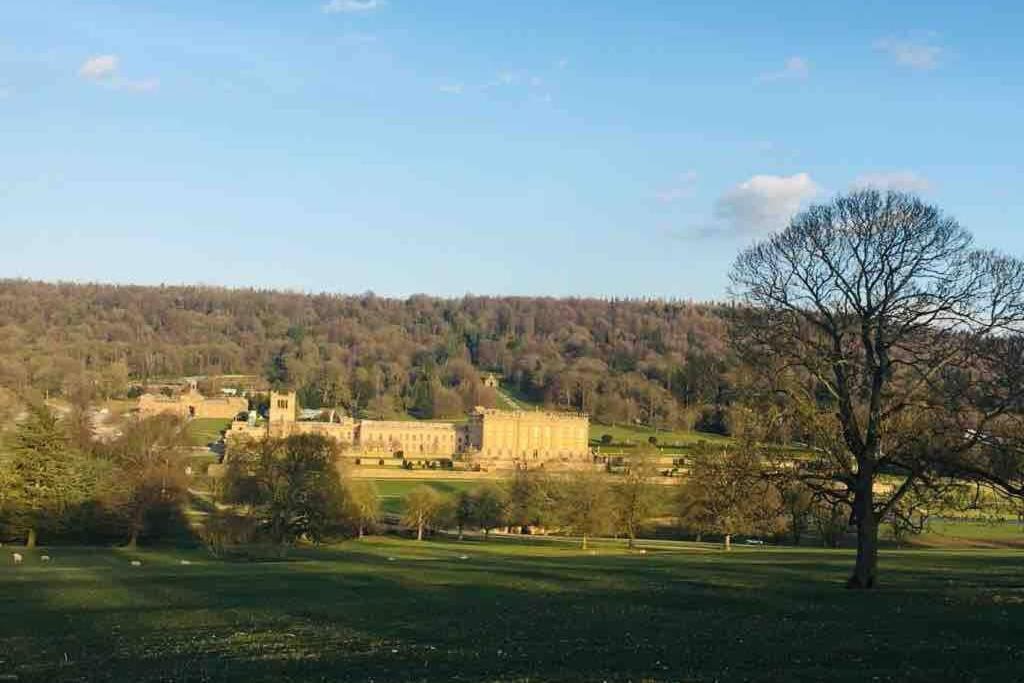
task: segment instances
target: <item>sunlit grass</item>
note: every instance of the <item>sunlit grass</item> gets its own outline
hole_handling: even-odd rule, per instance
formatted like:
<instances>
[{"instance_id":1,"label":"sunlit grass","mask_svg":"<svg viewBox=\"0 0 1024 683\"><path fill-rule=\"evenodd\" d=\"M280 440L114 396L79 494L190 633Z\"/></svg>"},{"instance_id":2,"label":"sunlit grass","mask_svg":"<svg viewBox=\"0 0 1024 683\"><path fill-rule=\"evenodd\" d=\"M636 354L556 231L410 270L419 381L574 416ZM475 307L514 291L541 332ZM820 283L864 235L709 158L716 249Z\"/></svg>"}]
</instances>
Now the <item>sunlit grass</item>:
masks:
<instances>
[{"instance_id":1,"label":"sunlit grass","mask_svg":"<svg viewBox=\"0 0 1024 683\"><path fill-rule=\"evenodd\" d=\"M219 563L199 551L54 548L28 553L23 566L0 562L0 674L26 681L496 680L801 681L836 680L1016 680L1022 668L1020 641L1024 633L1024 565L1021 554L1008 551L884 551L880 591L854 594L840 587L853 559L849 551L738 548L727 554L711 544L648 543L646 554L628 553L620 542L598 542L591 554L565 542L506 538L486 543L375 538L328 547L295 550L285 563ZM43 551L54 557L49 564L38 560Z\"/></svg>"}]
</instances>

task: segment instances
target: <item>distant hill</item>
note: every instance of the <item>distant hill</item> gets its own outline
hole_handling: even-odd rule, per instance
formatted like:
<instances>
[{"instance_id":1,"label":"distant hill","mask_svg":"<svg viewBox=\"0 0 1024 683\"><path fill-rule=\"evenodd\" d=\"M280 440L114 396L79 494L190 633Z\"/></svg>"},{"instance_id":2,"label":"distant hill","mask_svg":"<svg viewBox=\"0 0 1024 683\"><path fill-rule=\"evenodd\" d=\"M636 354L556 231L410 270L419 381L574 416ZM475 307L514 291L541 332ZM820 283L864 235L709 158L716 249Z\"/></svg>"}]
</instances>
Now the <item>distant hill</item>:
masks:
<instances>
[{"instance_id":1,"label":"distant hill","mask_svg":"<svg viewBox=\"0 0 1024 683\"><path fill-rule=\"evenodd\" d=\"M687 428L699 421L704 429L720 428L721 405L728 401L730 360L725 343L724 305L666 301L489 297L387 299L370 294L351 296L205 287L149 287L0 280L0 385L14 392L36 391L51 397L91 391L105 397L125 395L132 384L165 377L261 374L272 383L296 387L305 406L340 406L358 415L448 417L476 404L493 405L501 399L479 381L481 371L496 372L509 393L531 403L590 412L597 421Z\"/></svg>"}]
</instances>

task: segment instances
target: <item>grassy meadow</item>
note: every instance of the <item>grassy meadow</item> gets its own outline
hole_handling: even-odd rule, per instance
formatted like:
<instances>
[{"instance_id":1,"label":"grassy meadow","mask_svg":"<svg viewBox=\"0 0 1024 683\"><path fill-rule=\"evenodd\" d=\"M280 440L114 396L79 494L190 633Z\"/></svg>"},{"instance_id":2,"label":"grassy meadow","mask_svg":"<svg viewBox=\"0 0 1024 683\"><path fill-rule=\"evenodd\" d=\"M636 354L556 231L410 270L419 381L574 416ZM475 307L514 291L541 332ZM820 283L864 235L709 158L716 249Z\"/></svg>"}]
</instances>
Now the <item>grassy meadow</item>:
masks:
<instances>
[{"instance_id":1,"label":"grassy meadow","mask_svg":"<svg viewBox=\"0 0 1024 683\"><path fill-rule=\"evenodd\" d=\"M219 440L223 432L231 426L232 420L228 419L214 418L196 418L188 421L186 428L190 444L197 447L206 446Z\"/></svg>"},{"instance_id":2,"label":"grassy meadow","mask_svg":"<svg viewBox=\"0 0 1024 683\"><path fill-rule=\"evenodd\" d=\"M611 436L614 444L628 443L641 445L647 444L650 437L654 436L660 445L669 445L690 446L702 441L710 445L734 443L731 438L716 434L694 431L656 429L640 426L616 425L607 425L591 423L589 437L592 442L599 444L603 435L607 434Z\"/></svg>"},{"instance_id":3,"label":"grassy meadow","mask_svg":"<svg viewBox=\"0 0 1024 683\"><path fill-rule=\"evenodd\" d=\"M472 681L998 681L1021 680L1024 662L1024 563L1015 551L886 551L882 558L883 587L872 593L850 593L841 587L852 560L851 552L799 549L737 548L728 554L708 544L648 543L646 554L627 554L620 544L604 543L586 554L567 543L501 539L490 542L414 541L388 537L295 551L287 562L238 564L212 560L201 551L51 548L52 562L40 563L37 552L29 553L23 566L0 562L0 679L23 681Z\"/></svg>"}]
</instances>

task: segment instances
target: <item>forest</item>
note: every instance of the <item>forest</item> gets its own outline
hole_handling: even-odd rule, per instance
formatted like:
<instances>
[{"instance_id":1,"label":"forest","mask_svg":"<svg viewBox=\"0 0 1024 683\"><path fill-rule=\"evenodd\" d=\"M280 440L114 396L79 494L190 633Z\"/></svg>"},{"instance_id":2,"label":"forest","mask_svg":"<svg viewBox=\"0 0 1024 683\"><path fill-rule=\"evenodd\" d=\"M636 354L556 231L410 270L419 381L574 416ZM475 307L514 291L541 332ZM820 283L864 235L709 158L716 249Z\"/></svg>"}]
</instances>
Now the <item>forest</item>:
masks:
<instances>
[{"instance_id":1,"label":"forest","mask_svg":"<svg viewBox=\"0 0 1024 683\"><path fill-rule=\"evenodd\" d=\"M318 294L196 286L130 286L2 280L0 290L0 410L17 404L16 397L66 398L87 401L136 395L147 383L193 375L254 374L298 391L303 405L342 407L352 415L381 418L410 415L422 418L454 418L475 405L492 405L497 398L479 382L480 372L498 373L507 391L521 401L588 413L597 421L725 432L733 364L726 337L727 306L678 301L467 296L451 300L419 295L400 300L367 293L359 295Z\"/></svg>"}]
</instances>

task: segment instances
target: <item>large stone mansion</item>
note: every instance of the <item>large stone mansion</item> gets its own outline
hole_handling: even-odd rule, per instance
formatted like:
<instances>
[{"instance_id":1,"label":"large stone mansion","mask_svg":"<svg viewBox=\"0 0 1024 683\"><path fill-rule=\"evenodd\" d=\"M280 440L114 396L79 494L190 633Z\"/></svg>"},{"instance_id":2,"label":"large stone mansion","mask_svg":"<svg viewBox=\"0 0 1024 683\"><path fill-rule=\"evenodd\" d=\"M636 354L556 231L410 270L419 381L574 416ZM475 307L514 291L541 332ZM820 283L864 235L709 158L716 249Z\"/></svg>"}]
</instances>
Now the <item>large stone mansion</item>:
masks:
<instances>
[{"instance_id":1,"label":"large stone mansion","mask_svg":"<svg viewBox=\"0 0 1024 683\"><path fill-rule=\"evenodd\" d=\"M328 410L309 420L301 419L295 393L271 393L268 419L260 421L251 412L249 420L234 422L227 433L227 439L278 437L305 433L322 434L344 445L349 453L375 457L419 460L464 458L473 458L491 466L538 466L548 462L566 464L589 462L589 418L584 414L543 411L505 411L478 407L471 413L467 422L358 420Z\"/></svg>"}]
</instances>

